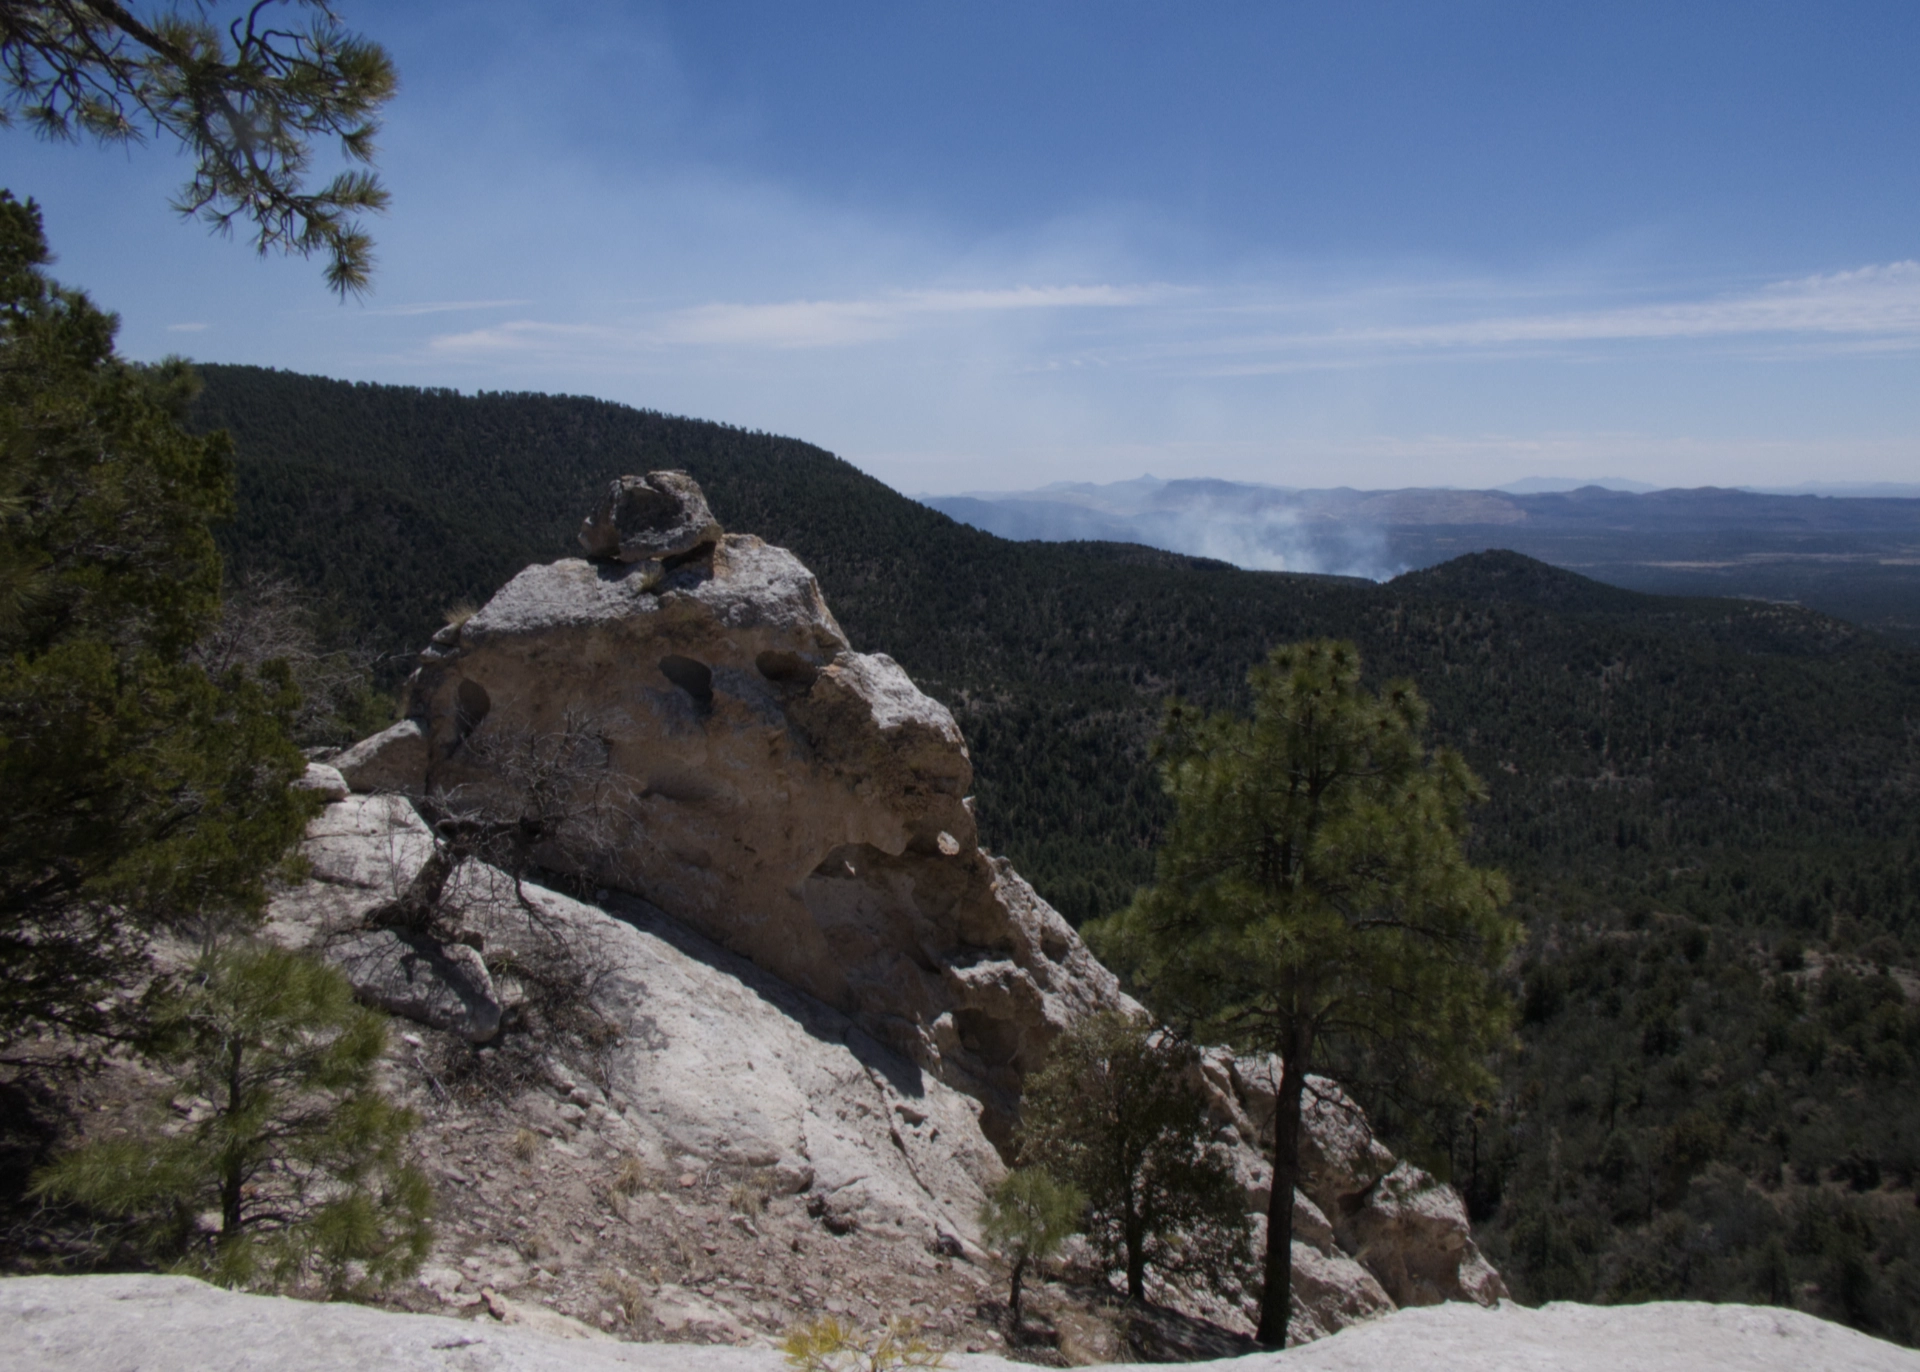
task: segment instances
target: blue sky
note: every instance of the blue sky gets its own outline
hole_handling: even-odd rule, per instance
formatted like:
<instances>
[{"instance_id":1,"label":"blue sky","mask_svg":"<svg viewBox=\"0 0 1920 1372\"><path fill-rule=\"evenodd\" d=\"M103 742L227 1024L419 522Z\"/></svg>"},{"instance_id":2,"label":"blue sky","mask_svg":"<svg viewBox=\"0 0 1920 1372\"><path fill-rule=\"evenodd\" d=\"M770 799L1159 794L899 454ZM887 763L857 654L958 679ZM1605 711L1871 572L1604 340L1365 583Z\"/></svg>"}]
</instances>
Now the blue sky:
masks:
<instances>
[{"instance_id":1,"label":"blue sky","mask_svg":"<svg viewBox=\"0 0 1920 1372\"><path fill-rule=\"evenodd\" d=\"M265 260L176 219L165 204L184 169L172 152L43 145L21 130L0 133L0 182L42 203L62 276L123 316L122 348L410 384L583 393L812 439L907 492L1034 486L1049 481L1207 475L1288 485L1491 485L1527 476L1620 476L1682 486L1920 479L1920 4L1619 3L1065 4L433 4L339 0L345 21L390 47L403 79L380 143L394 209L373 223L381 258L373 296L336 305L311 262Z\"/></svg>"}]
</instances>

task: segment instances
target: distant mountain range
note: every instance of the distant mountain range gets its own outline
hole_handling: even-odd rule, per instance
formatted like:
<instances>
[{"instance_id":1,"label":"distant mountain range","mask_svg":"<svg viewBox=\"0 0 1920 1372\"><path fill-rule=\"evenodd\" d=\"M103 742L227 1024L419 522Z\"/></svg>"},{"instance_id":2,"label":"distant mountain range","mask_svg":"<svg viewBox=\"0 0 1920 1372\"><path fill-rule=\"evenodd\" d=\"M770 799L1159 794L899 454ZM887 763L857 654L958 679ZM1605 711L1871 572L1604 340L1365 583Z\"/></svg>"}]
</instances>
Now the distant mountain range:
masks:
<instances>
[{"instance_id":1,"label":"distant mountain range","mask_svg":"<svg viewBox=\"0 0 1920 1372\"><path fill-rule=\"evenodd\" d=\"M1395 490L1295 489L1209 479L1166 480L1147 476L1111 484L1061 483L1035 490L920 497L924 504L984 531L1017 540L1129 542L1219 560L1244 568L1355 576L1378 581L1475 551L1507 548L1624 588L1668 594L1736 596L1801 603L1907 639L1920 639L1920 487L1861 488L1907 494L1794 494L1723 488L1623 490L1619 481L1551 491L1552 479L1532 479L1501 490L1418 488Z\"/></svg>"}]
</instances>

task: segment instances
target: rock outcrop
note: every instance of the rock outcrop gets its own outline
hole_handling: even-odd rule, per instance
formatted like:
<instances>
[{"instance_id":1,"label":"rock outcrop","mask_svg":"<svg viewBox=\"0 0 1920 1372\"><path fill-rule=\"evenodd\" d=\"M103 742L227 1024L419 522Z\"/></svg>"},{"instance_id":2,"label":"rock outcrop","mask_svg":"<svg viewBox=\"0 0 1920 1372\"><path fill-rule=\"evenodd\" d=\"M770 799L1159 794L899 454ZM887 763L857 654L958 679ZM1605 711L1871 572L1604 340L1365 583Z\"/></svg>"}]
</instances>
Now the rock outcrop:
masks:
<instances>
[{"instance_id":1,"label":"rock outcrop","mask_svg":"<svg viewBox=\"0 0 1920 1372\"><path fill-rule=\"evenodd\" d=\"M594 557L526 568L473 616L436 634L410 684L408 719L332 760L355 794L316 821L307 847L316 879L275 906L281 936L326 947L369 1000L475 1043L512 1018L515 978L499 969L530 958L532 928L603 971L588 1000L614 1031L606 1068L608 1104L648 1156L692 1156L768 1170L850 1224L891 1227L936 1244L971 1245L975 1204L1001 1168L1024 1080L1063 1029L1101 1009L1138 1009L1071 928L1007 863L980 850L968 796L972 767L957 723L886 655L853 652L810 573L787 551L720 529L684 473L617 480L580 537ZM1295 1200L1296 1334L1311 1338L1402 1305L1501 1298L1505 1287L1475 1246L1458 1196L1377 1144L1357 1107L1331 1083L1315 1079L1305 1184ZM1265 1215L1277 1064L1214 1051L1201 1064L1218 1128L1255 1211ZM587 905L510 876L532 866L569 877L599 902Z\"/></svg>"},{"instance_id":2,"label":"rock outcrop","mask_svg":"<svg viewBox=\"0 0 1920 1372\"><path fill-rule=\"evenodd\" d=\"M408 720L334 761L354 788L426 797L443 815L541 827L534 854L542 866L641 897L787 982L855 1017L869 1032L985 1104L988 1132L1005 1143L1023 1078L1059 1031L1086 1012L1131 1004L1071 928L1008 865L981 852L968 800L972 766L956 722L886 655L854 653L809 572L789 553L749 536L720 534L684 475L659 473L618 482L582 540L618 555L527 567L470 619L437 635L412 683Z\"/></svg>"},{"instance_id":3,"label":"rock outcrop","mask_svg":"<svg viewBox=\"0 0 1920 1372\"><path fill-rule=\"evenodd\" d=\"M1374 1136L1362 1109L1334 1081L1310 1076L1301 1135L1303 1184L1296 1192L1294 1222L1294 1280L1310 1294L1296 1298L1295 1320L1321 1334L1393 1308L1462 1300L1489 1305L1509 1296L1503 1280L1477 1247L1460 1194L1426 1172L1399 1159ZM1216 1120L1230 1146L1251 1206L1264 1213L1270 1190L1274 1111L1281 1065L1276 1057L1238 1056L1214 1048L1201 1060Z\"/></svg>"}]
</instances>

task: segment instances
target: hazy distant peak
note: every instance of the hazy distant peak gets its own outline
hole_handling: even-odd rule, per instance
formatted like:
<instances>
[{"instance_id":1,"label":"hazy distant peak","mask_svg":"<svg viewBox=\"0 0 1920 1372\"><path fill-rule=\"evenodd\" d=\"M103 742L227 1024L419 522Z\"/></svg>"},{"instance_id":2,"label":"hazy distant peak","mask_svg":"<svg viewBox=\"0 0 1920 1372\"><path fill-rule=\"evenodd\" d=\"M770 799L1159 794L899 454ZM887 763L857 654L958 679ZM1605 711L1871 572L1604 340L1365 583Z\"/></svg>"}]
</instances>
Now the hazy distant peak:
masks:
<instances>
[{"instance_id":1,"label":"hazy distant peak","mask_svg":"<svg viewBox=\"0 0 1920 1372\"><path fill-rule=\"evenodd\" d=\"M1533 476L1492 488L1506 493L1519 495L1564 493L1587 488L1595 488L1640 494L1652 492L1660 488L1655 485L1620 477L1573 478Z\"/></svg>"}]
</instances>

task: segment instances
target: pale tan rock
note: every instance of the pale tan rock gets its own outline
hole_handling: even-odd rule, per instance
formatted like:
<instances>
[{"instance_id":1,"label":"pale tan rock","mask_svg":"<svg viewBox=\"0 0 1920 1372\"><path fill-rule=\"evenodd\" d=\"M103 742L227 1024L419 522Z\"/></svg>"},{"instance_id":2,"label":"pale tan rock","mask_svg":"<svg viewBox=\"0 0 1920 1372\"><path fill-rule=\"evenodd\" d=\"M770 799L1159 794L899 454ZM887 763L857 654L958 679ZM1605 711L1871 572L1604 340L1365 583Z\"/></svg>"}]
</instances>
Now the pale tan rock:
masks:
<instances>
[{"instance_id":1,"label":"pale tan rock","mask_svg":"<svg viewBox=\"0 0 1920 1372\"><path fill-rule=\"evenodd\" d=\"M788 1365L778 1349L555 1339L523 1326L374 1309L345 1302L308 1302L222 1290L182 1276L117 1275L0 1278L0 1340L10 1372L88 1372L135 1367L151 1372L401 1372L777 1372ZM1296 1348L1200 1366L1258 1372L1689 1372L1705 1368L1763 1372L1920 1372L1920 1353L1791 1309L1671 1301L1597 1308L1559 1301L1534 1310L1505 1302L1490 1310L1458 1305L1401 1312ZM993 1356L956 1353L945 1359L958 1372L1006 1372L1022 1366Z\"/></svg>"},{"instance_id":2,"label":"pale tan rock","mask_svg":"<svg viewBox=\"0 0 1920 1372\"><path fill-rule=\"evenodd\" d=\"M1348 1248L1376 1275L1397 1306L1430 1305L1463 1298L1490 1305L1508 1294L1504 1283L1473 1242L1465 1207L1457 1191L1410 1164L1402 1161L1367 1192L1364 1203L1342 1218L1341 1237Z\"/></svg>"},{"instance_id":3,"label":"pale tan rock","mask_svg":"<svg viewBox=\"0 0 1920 1372\"><path fill-rule=\"evenodd\" d=\"M304 774L292 783L295 789L317 792L324 800L331 803L345 799L349 793L349 788L342 774L334 766L309 760Z\"/></svg>"},{"instance_id":4,"label":"pale tan rock","mask_svg":"<svg viewBox=\"0 0 1920 1372\"><path fill-rule=\"evenodd\" d=\"M1289 1343L1298 1344L1324 1337L1346 1327L1391 1313L1396 1307L1383 1288L1367 1269L1337 1249L1329 1251L1297 1239L1292 1246L1292 1301L1288 1333Z\"/></svg>"},{"instance_id":5,"label":"pale tan rock","mask_svg":"<svg viewBox=\"0 0 1920 1372\"><path fill-rule=\"evenodd\" d=\"M366 893L375 900L395 900L412 885L436 849L433 833L408 801L397 795L356 795L327 806L309 825L302 850L315 881Z\"/></svg>"},{"instance_id":6,"label":"pale tan rock","mask_svg":"<svg viewBox=\"0 0 1920 1372\"><path fill-rule=\"evenodd\" d=\"M396 792L404 794L417 794L426 770L428 758L424 732L417 721L409 719L396 724L356 744L333 758L332 765L355 792Z\"/></svg>"},{"instance_id":7,"label":"pale tan rock","mask_svg":"<svg viewBox=\"0 0 1920 1372\"><path fill-rule=\"evenodd\" d=\"M750 537L726 535L711 552L655 577L644 565L571 560L525 569L463 626L426 652L410 696L426 764L393 786L450 809L514 815L532 758L590 735L592 764L568 777L567 824L593 827L591 842L554 837L536 853L542 864L645 899L793 985L852 1015L869 1031L985 1103L988 1133L1007 1143L1021 1083L1053 1037L1083 1013L1129 1003L1071 928L1008 867L981 852L966 798L972 772L963 737L948 710L919 691L890 657L852 653L810 573L790 554Z\"/></svg>"},{"instance_id":8,"label":"pale tan rock","mask_svg":"<svg viewBox=\"0 0 1920 1372\"><path fill-rule=\"evenodd\" d=\"M493 1319L504 1325L521 1327L530 1332L551 1339L609 1341L609 1336L582 1321L532 1302L516 1300L497 1294L489 1289L481 1293L481 1302Z\"/></svg>"},{"instance_id":9,"label":"pale tan rock","mask_svg":"<svg viewBox=\"0 0 1920 1372\"><path fill-rule=\"evenodd\" d=\"M916 1255L944 1242L977 1254L977 1209L1004 1166L980 1128L981 1105L867 1033L843 1014L722 949L635 898L611 895L609 912L470 860L456 866L436 901L435 926L478 944L487 958L531 976L557 971L578 987L583 1009L603 1031L604 1092L586 1081L563 1083L577 1114L592 1109L657 1171L715 1164L762 1174L776 1193L806 1192L823 1221L899 1238ZM480 1039L492 996L492 1028L508 996L473 948L416 932L357 927L325 899L340 888L317 877L273 900L266 932L283 943L311 949L344 967L362 996L415 1021ZM404 798L355 796L317 818L309 848L318 848L331 870L387 891L416 878L425 861L411 843L415 830L390 818ZM538 1092L516 1107L530 1125L563 1128L548 1096Z\"/></svg>"},{"instance_id":10,"label":"pale tan rock","mask_svg":"<svg viewBox=\"0 0 1920 1372\"><path fill-rule=\"evenodd\" d=\"M328 944L326 955L340 967L362 1001L434 1028L448 1030L473 1043L488 1042L499 1032L503 1009L486 965L475 949L458 943L444 943L422 932L374 928Z\"/></svg>"},{"instance_id":11,"label":"pale tan rock","mask_svg":"<svg viewBox=\"0 0 1920 1372\"><path fill-rule=\"evenodd\" d=\"M1363 1109L1331 1080L1311 1075L1303 1104L1302 1183L1295 1202L1295 1235L1326 1255L1320 1226L1328 1226L1340 1252L1366 1269L1393 1307L1463 1299L1487 1306L1509 1296L1506 1285L1473 1240L1464 1204L1455 1190L1394 1156L1373 1134ZM1281 1063L1274 1056L1234 1056L1214 1049L1204 1058L1204 1071L1216 1091L1212 1111L1234 1141L1232 1160L1253 1207L1263 1213L1271 1188L1272 1123Z\"/></svg>"}]
</instances>

